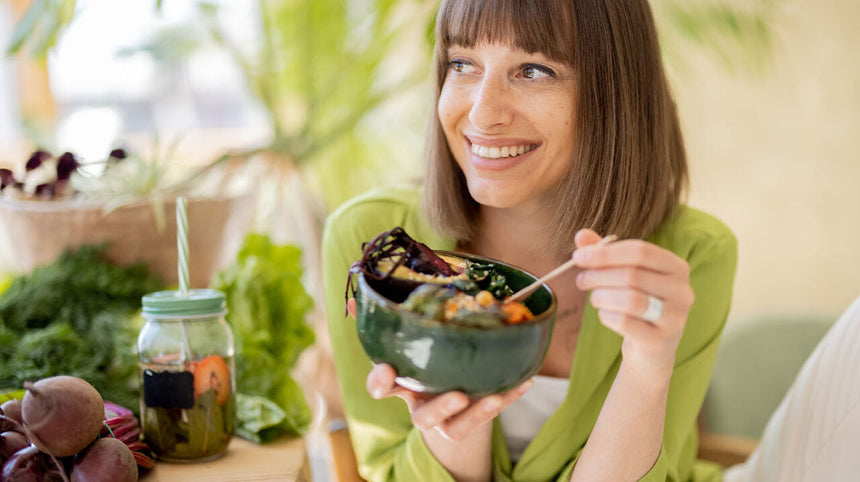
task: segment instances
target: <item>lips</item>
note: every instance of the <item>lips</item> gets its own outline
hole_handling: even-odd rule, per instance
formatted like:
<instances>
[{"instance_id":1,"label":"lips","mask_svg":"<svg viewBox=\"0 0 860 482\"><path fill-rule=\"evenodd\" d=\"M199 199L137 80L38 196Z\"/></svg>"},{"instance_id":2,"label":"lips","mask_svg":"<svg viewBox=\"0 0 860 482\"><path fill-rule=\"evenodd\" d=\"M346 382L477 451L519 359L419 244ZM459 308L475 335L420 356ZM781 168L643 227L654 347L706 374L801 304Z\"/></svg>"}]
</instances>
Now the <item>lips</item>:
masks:
<instances>
[{"instance_id":1,"label":"lips","mask_svg":"<svg viewBox=\"0 0 860 482\"><path fill-rule=\"evenodd\" d=\"M466 148L472 164L475 169L487 171L503 171L511 168L519 164L541 145L526 139L516 139L512 138L502 139L488 139L466 136Z\"/></svg>"}]
</instances>

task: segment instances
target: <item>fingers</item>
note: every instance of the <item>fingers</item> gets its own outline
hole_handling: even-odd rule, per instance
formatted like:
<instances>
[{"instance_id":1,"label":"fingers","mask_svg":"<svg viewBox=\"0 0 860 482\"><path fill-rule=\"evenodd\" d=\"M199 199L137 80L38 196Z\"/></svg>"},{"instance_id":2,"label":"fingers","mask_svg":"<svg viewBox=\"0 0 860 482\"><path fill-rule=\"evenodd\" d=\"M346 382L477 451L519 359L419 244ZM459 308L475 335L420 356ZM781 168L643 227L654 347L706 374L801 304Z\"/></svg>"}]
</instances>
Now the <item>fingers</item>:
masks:
<instances>
[{"instance_id":1,"label":"fingers","mask_svg":"<svg viewBox=\"0 0 860 482\"><path fill-rule=\"evenodd\" d=\"M387 364L381 363L375 365L369 374L366 381L366 389L371 396L378 399L389 397L396 386L395 381L396 377L396 373L393 368Z\"/></svg>"},{"instance_id":2,"label":"fingers","mask_svg":"<svg viewBox=\"0 0 860 482\"><path fill-rule=\"evenodd\" d=\"M382 363L374 366L367 378L366 383L366 389L373 398L380 399L388 398L396 396L404 400L410 412L414 411L424 400L432 396L411 391L396 384L396 372L390 365Z\"/></svg>"},{"instance_id":3,"label":"fingers","mask_svg":"<svg viewBox=\"0 0 860 482\"><path fill-rule=\"evenodd\" d=\"M463 440L475 430L494 419L502 411L519 398L531 388L534 382L530 379L518 387L502 394L495 394L484 397L474 402L464 410L454 416L450 416L442 422L436 424L435 428L447 438L454 440Z\"/></svg>"},{"instance_id":4,"label":"fingers","mask_svg":"<svg viewBox=\"0 0 860 482\"><path fill-rule=\"evenodd\" d=\"M424 430L428 430L440 425L447 419L461 412L469 406L469 400L467 396L460 392L449 392L438 396L417 407L412 413L413 424L419 428Z\"/></svg>"},{"instance_id":5,"label":"fingers","mask_svg":"<svg viewBox=\"0 0 860 482\"><path fill-rule=\"evenodd\" d=\"M576 233L574 238L575 246L579 248L592 245L597 243L602 239L600 235L594 231L590 229L581 229Z\"/></svg>"},{"instance_id":6,"label":"fingers","mask_svg":"<svg viewBox=\"0 0 860 482\"><path fill-rule=\"evenodd\" d=\"M590 302L597 310L601 323L623 337L622 353L625 361L645 373L670 373L677 347L684 330L688 314L695 296L690 283L689 265L685 260L672 252L649 242L633 239L624 240L602 246L592 246L594 240L600 238L595 233L582 230L575 239L579 247L572 255L581 270L576 279L577 288L583 291L591 291Z\"/></svg>"},{"instance_id":7,"label":"fingers","mask_svg":"<svg viewBox=\"0 0 860 482\"><path fill-rule=\"evenodd\" d=\"M445 437L454 440L462 440L495 417L503 410L521 396L533 385L533 381L529 380L513 390L500 394L494 394L471 401L468 396L461 392L449 392L438 395L420 394L398 386L395 382L396 374L393 368L386 364L378 364L371 371L367 379L367 390L376 399L394 396L400 397L406 402L411 414L413 424L420 429L425 430L435 429Z\"/></svg>"},{"instance_id":8,"label":"fingers","mask_svg":"<svg viewBox=\"0 0 860 482\"><path fill-rule=\"evenodd\" d=\"M356 318L357 310L357 303L355 299L356 298L349 298L347 301L347 310L350 316L354 318Z\"/></svg>"},{"instance_id":9,"label":"fingers","mask_svg":"<svg viewBox=\"0 0 860 482\"><path fill-rule=\"evenodd\" d=\"M593 291L590 298L592 305L598 310L602 310L641 319L648 306L648 295L640 291L635 290L615 289L599 289ZM663 315L669 315L664 308Z\"/></svg>"},{"instance_id":10,"label":"fingers","mask_svg":"<svg viewBox=\"0 0 860 482\"><path fill-rule=\"evenodd\" d=\"M579 289L585 291L607 288L632 288L642 293L643 297L625 300L633 310L642 310L629 313L635 314L644 312L648 305L647 295L649 294L657 297L662 300L671 299L679 301L683 305L691 305L694 297L692 289L687 280L680 276L672 276L650 270L627 267L617 268L595 269L582 271L577 276L576 284Z\"/></svg>"},{"instance_id":11,"label":"fingers","mask_svg":"<svg viewBox=\"0 0 860 482\"><path fill-rule=\"evenodd\" d=\"M640 318L617 312L608 310L598 310L598 315L602 323L613 331L624 337L629 337L637 339L641 339L645 337L654 338L659 336L658 332L659 328L650 323L644 323Z\"/></svg>"},{"instance_id":12,"label":"fingers","mask_svg":"<svg viewBox=\"0 0 860 482\"><path fill-rule=\"evenodd\" d=\"M682 334L683 320L669 318L653 323L644 321L640 318L608 310L599 310L598 315L602 324L623 337L622 352L624 363L634 367L642 374L671 375L675 360L675 353Z\"/></svg>"},{"instance_id":13,"label":"fingers","mask_svg":"<svg viewBox=\"0 0 860 482\"><path fill-rule=\"evenodd\" d=\"M687 262L670 251L656 245L640 240L630 239L620 241L599 247L585 246L575 251L573 256L579 266L583 268L639 267L662 273L688 275L689 270Z\"/></svg>"}]
</instances>

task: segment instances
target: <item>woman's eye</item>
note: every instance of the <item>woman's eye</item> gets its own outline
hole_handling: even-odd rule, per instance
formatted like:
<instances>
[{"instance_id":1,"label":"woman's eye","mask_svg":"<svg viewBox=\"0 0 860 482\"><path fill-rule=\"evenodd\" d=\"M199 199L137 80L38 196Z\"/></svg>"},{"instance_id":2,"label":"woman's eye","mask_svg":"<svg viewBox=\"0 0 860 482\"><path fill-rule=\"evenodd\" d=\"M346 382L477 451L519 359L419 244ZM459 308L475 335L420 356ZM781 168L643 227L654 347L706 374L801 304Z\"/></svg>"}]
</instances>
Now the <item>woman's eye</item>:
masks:
<instances>
[{"instance_id":1,"label":"woman's eye","mask_svg":"<svg viewBox=\"0 0 860 482\"><path fill-rule=\"evenodd\" d=\"M459 73L466 73L471 72L472 68L471 64L469 62L459 59L455 59L450 61L449 61L448 65L450 70Z\"/></svg>"},{"instance_id":2,"label":"woman's eye","mask_svg":"<svg viewBox=\"0 0 860 482\"><path fill-rule=\"evenodd\" d=\"M549 77L555 77L555 73L550 69L546 67L538 65L532 64L527 64L521 67L521 71L523 78L530 79L539 79Z\"/></svg>"}]
</instances>

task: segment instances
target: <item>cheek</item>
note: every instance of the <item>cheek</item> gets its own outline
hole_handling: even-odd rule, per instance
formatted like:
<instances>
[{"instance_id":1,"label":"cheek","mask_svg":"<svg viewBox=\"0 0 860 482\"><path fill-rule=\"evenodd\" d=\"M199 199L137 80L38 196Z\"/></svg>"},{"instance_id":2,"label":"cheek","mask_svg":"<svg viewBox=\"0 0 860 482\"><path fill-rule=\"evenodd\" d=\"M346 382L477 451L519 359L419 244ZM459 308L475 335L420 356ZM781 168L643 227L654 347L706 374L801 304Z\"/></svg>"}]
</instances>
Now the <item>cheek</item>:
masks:
<instances>
[{"instance_id":1,"label":"cheek","mask_svg":"<svg viewBox=\"0 0 860 482\"><path fill-rule=\"evenodd\" d=\"M442 87L437 105L437 113L443 125L446 123L453 124L468 114L471 107L471 89L456 82L447 82Z\"/></svg>"},{"instance_id":2,"label":"cheek","mask_svg":"<svg viewBox=\"0 0 860 482\"><path fill-rule=\"evenodd\" d=\"M456 107L457 103L449 89L443 88L437 104L437 114L440 121L446 132L450 129L451 125L455 120L456 115L454 110Z\"/></svg>"},{"instance_id":3,"label":"cheek","mask_svg":"<svg viewBox=\"0 0 860 482\"><path fill-rule=\"evenodd\" d=\"M576 120L576 111L569 105L559 105L556 123L558 127L556 134L561 140L560 144L565 151L574 151L577 143Z\"/></svg>"}]
</instances>

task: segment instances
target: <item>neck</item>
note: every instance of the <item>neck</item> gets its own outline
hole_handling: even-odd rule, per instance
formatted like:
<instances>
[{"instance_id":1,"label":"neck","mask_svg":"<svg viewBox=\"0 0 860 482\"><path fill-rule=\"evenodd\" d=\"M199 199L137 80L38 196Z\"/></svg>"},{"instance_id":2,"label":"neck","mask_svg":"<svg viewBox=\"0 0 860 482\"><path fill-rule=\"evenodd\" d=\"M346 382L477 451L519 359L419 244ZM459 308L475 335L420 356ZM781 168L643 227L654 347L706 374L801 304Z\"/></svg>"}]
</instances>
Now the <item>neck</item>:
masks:
<instances>
[{"instance_id":1,"label":"neck","mask_svg":"<svg viewBox=\"0 0 860 482\"><path fill-rule=\"evenodd\" d=\"M481 255L505 261L536 272L541 272L547 266L554 266L566 260L566 256L557 257L547 253L545 245L547 234L550 230L551 224L550 214L536 206L519 206L511 208L503 208L481 207L478 223L478 234L472 243L465 247L468 251Z\"/></svg>"}]
</instances>

